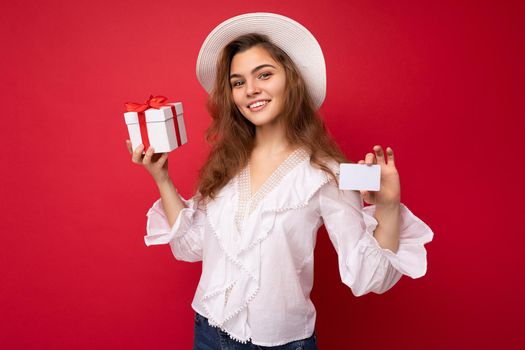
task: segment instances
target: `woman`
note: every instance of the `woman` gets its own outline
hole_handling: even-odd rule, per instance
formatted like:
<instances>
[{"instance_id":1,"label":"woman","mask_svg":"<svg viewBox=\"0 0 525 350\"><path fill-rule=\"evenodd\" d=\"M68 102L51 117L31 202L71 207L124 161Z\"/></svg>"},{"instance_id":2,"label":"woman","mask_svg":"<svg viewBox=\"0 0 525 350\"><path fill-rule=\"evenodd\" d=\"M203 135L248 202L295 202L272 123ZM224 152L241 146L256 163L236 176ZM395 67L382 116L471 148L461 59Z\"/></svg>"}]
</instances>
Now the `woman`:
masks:
<instances>
[{"instance_id":1,"label":"woman","mask_svg":"<svg viewBox=\"0 0 525 350\"><path fill-rule=\"evenodd\" d=\"M189 201L179 196L168 174L167 153L157 156L150 147L142 157L142 145L133 152L128 141L133 162L144 165L157 183L161 196L148 212L146 245L169 244L177 260L203 261L202 275L191 307L196 311L194 349L316 349L315 308L309 297L313 284L313 259L317 230L323 223L338 254L341 278L357 297L369 292L382 293L391 288L404 274L416 279L426 274L426 251L423 245L432 240L433 232L400 202L400 186L392 148L387 148L387 160L381 147L377 146L358 163L381 165L381 190L377 192L362 191L361 197L372 205L365 208L358 191L342 191L338 189L339 162L349 162L329 135L317 111L325 96L325 70L322 52L315 38L302 26L289 18L269 13L255 13L235 17L224 22L212 31L202 46L197 64L197 77L209 94L208 108L213 120L207 134L212 150L199 175L198 192Z\"/></svg>"}]
</instances>

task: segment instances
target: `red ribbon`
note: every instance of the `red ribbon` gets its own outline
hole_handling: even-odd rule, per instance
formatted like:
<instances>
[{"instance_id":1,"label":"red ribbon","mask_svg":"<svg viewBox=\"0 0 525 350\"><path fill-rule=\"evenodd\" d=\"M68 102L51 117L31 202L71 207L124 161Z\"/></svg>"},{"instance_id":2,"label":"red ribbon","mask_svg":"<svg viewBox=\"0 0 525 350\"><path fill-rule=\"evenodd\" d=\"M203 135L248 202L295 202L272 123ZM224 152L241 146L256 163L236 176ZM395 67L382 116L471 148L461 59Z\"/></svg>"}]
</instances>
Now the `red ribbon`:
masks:
<instances>
[{"instance_id":1,"label":"red ribbon","mask_svg":"<svg viewBox=\"0 0 525 350\"><path fill-rule=\"evenodd\" d=\"M126 111L129 112L137 112L140 129L141 136L143 143L145 152L150 146L147 130L146 124L145 111L150 108L161 109L159 108L167 104L167 98L163 96L156 96L150 95L149 99L143 104L138 103L130 102L125 103Z\"/></svg>"},{"instance_id":2,"label":"red ribbon","mask_svg":"<svg viewBox=\"0 0 525 350\"><path fill-rule=\"evenodd\" d=\"M174 105L170 105L172 111L174 122L176 134L177 141L177 145L180 146L182 145L180 130L180 128L178 122L178 118L176 110Z\"/></svg>"}]
</instances>

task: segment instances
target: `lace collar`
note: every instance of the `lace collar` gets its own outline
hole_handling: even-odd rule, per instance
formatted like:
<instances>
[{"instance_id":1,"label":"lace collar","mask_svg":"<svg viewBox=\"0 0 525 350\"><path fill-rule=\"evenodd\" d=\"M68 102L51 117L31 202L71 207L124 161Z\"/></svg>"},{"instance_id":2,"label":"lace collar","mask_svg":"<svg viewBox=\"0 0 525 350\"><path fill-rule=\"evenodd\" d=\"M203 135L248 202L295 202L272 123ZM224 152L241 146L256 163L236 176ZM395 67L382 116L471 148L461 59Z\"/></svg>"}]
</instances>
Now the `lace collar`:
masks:
<instances>
[{"instance_id":1,"label":"lace collar","mask_svg":"<svg viewBox=\"0 0 525 350\"><path fill-rule=\"evenodd\" d=\"M304 149L300 147L291 153L276 169L266 180L256 192L252 196L251 189L251 169L249 163L238 175L237 188L239 196L238 200L238 204L235 216L235 221L239 232L242 232L242 228L244 220L246 217L253 213L263 199L277 187L284 177L292 171L295 167L309 158L309 153Z\"/></svg>"}]
</instances>

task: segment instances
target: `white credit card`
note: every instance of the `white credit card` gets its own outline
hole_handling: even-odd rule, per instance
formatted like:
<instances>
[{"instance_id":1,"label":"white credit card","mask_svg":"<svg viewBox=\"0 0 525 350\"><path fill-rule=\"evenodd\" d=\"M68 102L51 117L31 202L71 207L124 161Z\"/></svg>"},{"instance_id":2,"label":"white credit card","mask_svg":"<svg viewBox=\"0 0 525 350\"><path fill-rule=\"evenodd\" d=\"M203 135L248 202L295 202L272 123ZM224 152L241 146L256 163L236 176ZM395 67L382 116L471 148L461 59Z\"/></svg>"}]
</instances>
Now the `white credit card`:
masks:
<instances>
[{"instance_id":1,"label":"white credit card","mask_svg":"<svg viewBox=\"0 0 525 350\"><path fill-rule=\"evenodd\" d=\"M380 172L381 170L380 165L375 164L371 165L364 164L342 163L340 167L339 189L346 190L355 190L380 191Z\"/></svg>"}]
</instances>

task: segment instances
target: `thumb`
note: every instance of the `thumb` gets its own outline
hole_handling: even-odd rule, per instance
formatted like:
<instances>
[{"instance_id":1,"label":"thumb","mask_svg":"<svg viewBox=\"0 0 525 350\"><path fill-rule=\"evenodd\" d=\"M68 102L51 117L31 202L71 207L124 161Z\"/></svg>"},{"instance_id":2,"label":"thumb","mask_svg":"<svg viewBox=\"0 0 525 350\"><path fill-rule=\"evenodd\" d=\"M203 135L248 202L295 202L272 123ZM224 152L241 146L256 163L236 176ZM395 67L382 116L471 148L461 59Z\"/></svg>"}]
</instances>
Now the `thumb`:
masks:
<instances>
[{"instance_id":1,"label":"thumb","mask_svg":"<svg viewBox=\"0 0 525 350\"><path fill-rule=\"evenodd\" d=\"M370 195L369 191L363 190L358 191L360 192L361 199L366 203L370 203L371 201Z\"/></svg>"}]
</instances>

